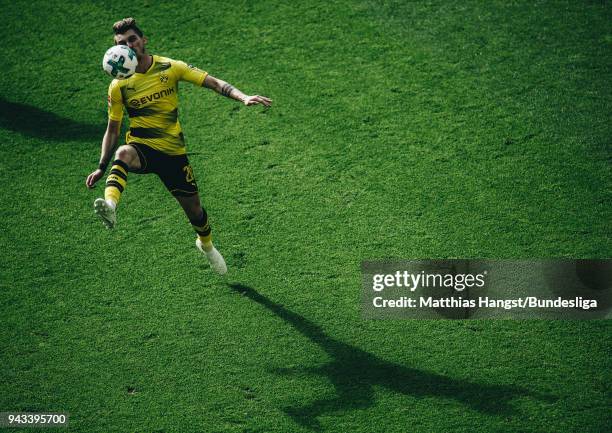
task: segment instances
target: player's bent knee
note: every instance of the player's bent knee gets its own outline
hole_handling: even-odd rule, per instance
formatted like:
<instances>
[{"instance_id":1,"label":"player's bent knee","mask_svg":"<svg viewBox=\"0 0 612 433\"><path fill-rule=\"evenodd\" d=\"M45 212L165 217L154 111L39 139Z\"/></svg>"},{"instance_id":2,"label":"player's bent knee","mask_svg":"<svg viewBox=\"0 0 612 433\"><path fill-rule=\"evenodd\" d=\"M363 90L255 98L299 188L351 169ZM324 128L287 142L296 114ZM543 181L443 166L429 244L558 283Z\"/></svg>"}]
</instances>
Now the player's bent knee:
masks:
<instances>
[{"instance_id":1,"label":"player's bent knee","mask_svg":"<svg viewBox=\"0 0 612 433\"><path fill-rule=\"evenodd\" d=\"M124 145L118 148L115 155L116 159L118 159L126 163L130 167L134 166L138 156L135 150L132 146Z\"/></svg>"}]
</instances>

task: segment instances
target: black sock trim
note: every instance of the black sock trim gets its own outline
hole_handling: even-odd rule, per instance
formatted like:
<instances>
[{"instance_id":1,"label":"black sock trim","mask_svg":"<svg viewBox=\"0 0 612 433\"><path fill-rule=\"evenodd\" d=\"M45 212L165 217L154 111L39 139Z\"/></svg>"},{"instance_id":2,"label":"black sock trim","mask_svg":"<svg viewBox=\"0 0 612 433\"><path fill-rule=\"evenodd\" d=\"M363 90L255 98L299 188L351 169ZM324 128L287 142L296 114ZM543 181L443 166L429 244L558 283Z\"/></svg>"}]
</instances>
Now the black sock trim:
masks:
<instances>
[{"instance_id":1,"label":"black sock trim","mask_svg":"<svg viewBox=\"0 0 612 433\"><path fill-rule=\"evenodd\" d=\"M111 180L112 181L107 181L106 184L107 187L117 187L118 190L122 193L124 190L123 186L118 182L117 181Z\"/></svg>"},{"instance_id":2,"label":"black sock trim","mask_svg":"<svg viewBox=\"0 0 612 433\"><path fill-rule=\"evenodd\" d=\"M202 210L202 217L198 219L194 220L189 220L193 227L194 225L194 230L200 235L203 236L207 236L211 233L211 229L208 222L208 216L206 211L203 207ZM196 227L204 227L204 230L199 230L195 228Z\"/></svg>"},{"instance_id":3,"label":"black sock trim","mask_svg":"<svg viewBox=\"0 0 612 433\"><path fill-rule=\"evenodd\" d=\"M117 159L118 160L113 161L113 165L117 165L121 167L127 172L129 171L129 167L126 163L121 160Z\"/></svg>"},{"instance_id":4,"label":"black sock trim","mask_svg":"<svg viewBox=\"0 0 612 433\"><path fill-rule=\"evenodd\" d=\"M110 172L111 176L112 174L116 175L124 180L128 181L127 180L127 176L120 170L116 169L112 169Z\"/></svg>"}]
</instances>

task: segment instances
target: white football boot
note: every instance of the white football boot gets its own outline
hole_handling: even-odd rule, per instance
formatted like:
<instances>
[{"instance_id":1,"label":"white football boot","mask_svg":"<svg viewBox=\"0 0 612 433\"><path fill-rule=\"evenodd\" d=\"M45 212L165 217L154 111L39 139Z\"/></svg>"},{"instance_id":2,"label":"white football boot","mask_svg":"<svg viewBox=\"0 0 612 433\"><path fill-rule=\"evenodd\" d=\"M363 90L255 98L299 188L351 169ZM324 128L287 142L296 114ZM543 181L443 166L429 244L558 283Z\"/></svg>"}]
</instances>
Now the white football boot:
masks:
<instances>
[{"instance_id":1,"label":"white football boot","mask_svg":"<svg viewBox=\"0 0 612 433\"><path fill-rule=\"evenodd\" d=\"M196 241L196 247L206 256L210 263L212 269L219 274L223 275L227 273L227 267L225 261L223 257L214 246L211 251L205 251L199 238Z\"/></svg>"},{"instance_id":2,"label":"white football boot","mask_svg":"<svg viewBox=\"0 0 612 433\"><path fill-rule=\"evenodd\" d=\"M106 200L102 198L99 198L94 201L94 212L101 218L103 223L107 229L112 229L116 224L116 215L114 203Z\"/></svg>"}]
</instances>

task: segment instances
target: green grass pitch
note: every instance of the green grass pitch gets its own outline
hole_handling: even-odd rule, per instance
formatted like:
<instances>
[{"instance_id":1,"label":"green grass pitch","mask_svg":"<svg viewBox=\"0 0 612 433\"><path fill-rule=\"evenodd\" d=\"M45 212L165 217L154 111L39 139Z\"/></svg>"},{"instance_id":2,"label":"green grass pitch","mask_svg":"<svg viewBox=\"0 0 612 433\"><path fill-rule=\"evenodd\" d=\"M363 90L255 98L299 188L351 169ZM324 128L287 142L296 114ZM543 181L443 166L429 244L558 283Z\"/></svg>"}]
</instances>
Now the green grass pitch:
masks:
<instances>
[{"instance_id":1,"label":"green grass pitch","mask_svg":"<svg viewBox=\"0 0 612 433\"><path fill-rule=\"evenodd\" d=\"M606 1L344 1L130 2L24 1L2 1L2 72L0 76L0 241L0 411L64 411L70 413L70 432L604 432L611 426L611 321L373 321L360 318L360 261L381 258L474 258L611 257L612 187L612 5ZM181 88L180 116L192 161L219 250L227 257L229 277L215 277L195 248L193 231L176 203L154 176L131 175L119 209L117 230L107 232L93 214L92 201L102 194L102 181L93 192L84 187L85 176L96 167L106 120L107 79L99 64L111 41L111 24L124 16L135 16L149 39L149 51L192 63L246 91L272 97L273 108L247 107L186 83Z\"/></svg>"}]
</instances>

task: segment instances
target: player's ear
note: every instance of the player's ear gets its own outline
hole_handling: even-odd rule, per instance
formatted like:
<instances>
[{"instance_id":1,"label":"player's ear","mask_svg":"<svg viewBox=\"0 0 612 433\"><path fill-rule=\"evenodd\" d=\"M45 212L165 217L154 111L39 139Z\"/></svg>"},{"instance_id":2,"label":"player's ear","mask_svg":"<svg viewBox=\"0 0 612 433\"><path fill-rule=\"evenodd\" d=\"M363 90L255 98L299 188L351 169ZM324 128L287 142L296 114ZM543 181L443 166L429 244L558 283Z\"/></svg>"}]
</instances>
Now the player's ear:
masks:
<instances>
[{"instance_id":1,"label":"player's ear","mask_svg":"<svg viewBox=\"0 0 612 433\"><path fill-rule=\"evenodd\" d=\"M148 43L148 39L147 38L143 36L143 45L146 45Z\"/></svg>"}]
</instances>

